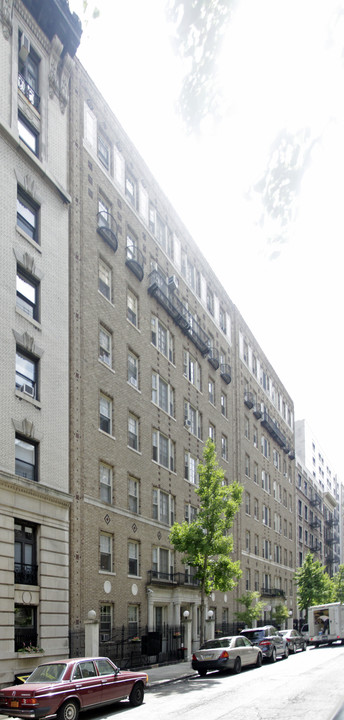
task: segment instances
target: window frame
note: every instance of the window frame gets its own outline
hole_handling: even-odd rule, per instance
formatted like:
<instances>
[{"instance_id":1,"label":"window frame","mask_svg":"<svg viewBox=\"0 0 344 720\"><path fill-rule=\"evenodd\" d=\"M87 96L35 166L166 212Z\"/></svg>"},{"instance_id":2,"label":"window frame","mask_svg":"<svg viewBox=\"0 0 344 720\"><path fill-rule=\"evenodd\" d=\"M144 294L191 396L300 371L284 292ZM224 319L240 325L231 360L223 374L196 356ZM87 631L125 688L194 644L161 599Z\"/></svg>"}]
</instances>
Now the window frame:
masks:
<instances>
[{"instance_id":1,"label":"window frame","mask_svg":"<svg viewBox=\"0 0 344 720\"><path fill-rule=\"evenodd\" d=\"M15 438L15 474L35 482L38 482L38 448L39 446L37 441L35 441L28 437L18 433L16 433ZM18 447L22 447L23 445L32 450L34 462L32 463L28 463L24 460L18 456L16 448ZM24 463L28 468L32 468L32 472L28 475L24 474L18 472L19 462Z\"/></svg>"},{"instance_id":2,"label":"window frame","mask_svg":"<svg viewBox=\"0 0 344 720\"><path fill-rule=\"evenodd\" d=\"M113 336L111 331L109 331L101 322L99 325L99 354L98 359L108 367L112 369L112 340ZM102 341L102 335L108 338L108 348Z\"/></svg>"},{"instance_id":3,"label":"window frame","mask_svg":"<svg viewBox=\"0 0 344 720\"><path fill-rule=\"evenodd\" d=\"M113 537L110 533L100 532L99 535L99 572L105 572L112 573L113 571L114 564L113 541ZM108 552L105 551L105 545L102 549L102 539L106 539L108 542ZM105 563L105 559L108 561Z\"/></svg>"},{"instance_id":4,"label":"window frame","mask_svg":"<svg viewBox=\"0 0 344 720\"><path fill-rule=\"evenodd\" d=\"M26 393L28 396L38 400L39 396L38 388L39 386L39 358L26 351L17 345L16 350L15 386L18 391ZM32 376L23 374L20 369L18 362L19 357L20 358L30 365L32 369ZM29 391L30 387L32 390L32 395Z\"/></svg>"},{"instance_id":5,"label":"window frame","mask_svg":"<svg viewBox=\"0 0 344 720\"><path fill-rule=\"evenodd\" d=\"M26 146L38 157L39 155L39 133L36 129L19 110L18 112L18 133L19 137ZM28 142L30 138L32 138L32 142Z\"/></svg>"},{"instance_id":6,"label":"window frame","mask_svg":"<svg viewBox=\"0 0 344 720\"><path fill-rule=\"evenodd\" d=\"M40 209L38 204L18 185L17 188L17 201L16 224L21 231L35 243L39 244L39 213ZM26 213L32 216L34 222L31 222L26 218L24 213L20 211L20 208L24 208Z\"/></svg>"},{"instance_id":7,"label":"window frame","mask_svg":"<svg viewBox=\"0 0 344 720\"><path fill-rule=\"evenodd\" d=\"M23 312L30 318L39 323L39 291L40 283L36 279L17 264L16 279L16 307ZM34 301L29 296L29 294L25 295L19 288L20 283L28 286L32 289L34 296ZM25 307L30 308L31 312L27 312Z\"/></svg>"},{"instance_id":8,"label":"window frame","mask_svg":"<svg viewBox=\"0 0 344 720\"><path fill-rule=\"evenodd\" d=\"M112 304L112 268L102 259L104 258L99 257L98 268L98 291L106 300ZM104 280L108 279L109 281L108 283ZM106 288L108 292L103 292Z\"/></svg>"},{"instance_id":9,"label":"window frame","mask_svg":"<svg viewBox=\"0 0 344 720\"><path fill-rule=\"evenodd\" d=\"M127 296L126 300L127 306L127 319L129 323L138 329L139 325L139 315L138 311L139 305L138 297L131 289L127 288Z\"/></svg>"},{"instance_id":10,"label":"window frame","mask_svg":"<svg viewBox=\"0 0 344 720\"><path fill-rule=\"evenodd\" d=\"M99 430L103 432L108 435L112 436L113 424L113 400L109 396L104 393L100 392L99 397ZM108 405L109 411L108 416L101 412L101 405L102 400L106 401ZM107 421L109 430L107 430L102 427L102 419Z\"/></svg>"},{"instance_id":11,"label":"window frame","mask_svg":"<svg viewBox=\"0 0 344 720\"><path fill-rule=\"evenodd\" d=\"M140 452L140 418L133 413L129 412L128 419L128 447L136 452ZM134 426L135 430L134 432L131 428Z\"/></svg>"},{"instance_id":12,"label":"window frame","mask_svg":"<svg viewBox=\"0 0 344 720\"><path fill-rule=\"evenodd\" d=\"M112 504L113 500L113 467L107 463L100 461L99 466L99 486L100 500L105 503ZM104 482L104 474L102 474L102 469L105 469L107 472L108 482Z\"/></svg>"}]
</instances>

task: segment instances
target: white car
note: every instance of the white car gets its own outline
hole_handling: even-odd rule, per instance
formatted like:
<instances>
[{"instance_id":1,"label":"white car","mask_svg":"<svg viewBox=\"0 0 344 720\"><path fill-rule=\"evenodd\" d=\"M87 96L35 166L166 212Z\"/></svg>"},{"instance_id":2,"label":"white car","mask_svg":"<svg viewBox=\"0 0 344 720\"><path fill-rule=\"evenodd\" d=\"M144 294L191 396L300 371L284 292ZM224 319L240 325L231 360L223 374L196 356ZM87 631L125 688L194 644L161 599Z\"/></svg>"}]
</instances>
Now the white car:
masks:
<instances>
[{"instance_id":1,"label":"white car","mask_svg":"<svg viewBox=\"0 0 344 720\"><path fill-rule=\"evenodd\" d=\"M205 676L208 670L231 670L236 673L240 673L242 667L250 665L257 667L261 667L262 663L262 653L259 647L255 646L245 637L241 635L239 636L228 636L210 640L204 643L199 650L194 653L192 657L192 669L197 670L200 676Z\"/></svg>"}]
</instances>

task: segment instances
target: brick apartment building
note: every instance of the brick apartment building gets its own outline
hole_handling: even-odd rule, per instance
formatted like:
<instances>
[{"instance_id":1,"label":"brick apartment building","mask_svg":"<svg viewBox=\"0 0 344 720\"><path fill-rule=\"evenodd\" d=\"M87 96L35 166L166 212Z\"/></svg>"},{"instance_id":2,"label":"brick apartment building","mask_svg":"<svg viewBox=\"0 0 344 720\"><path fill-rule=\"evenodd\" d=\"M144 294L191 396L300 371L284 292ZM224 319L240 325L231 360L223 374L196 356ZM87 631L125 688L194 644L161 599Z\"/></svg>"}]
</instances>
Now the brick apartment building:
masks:
<instances>
[{"instance_id":1,"label":"brick apartment building","mask_svg":"<svg viewBox=\"0 0 344 720\"><path fill-rule=\"evenodd\" d=\"M237 599L246 589L259 590L266 602L265 617L270 617L272 606L286 602L292 616L295 612L293 580L295 557L294 413L292 400L244 321L83 67L76 61L71 88L71 180L73 191L70 234L71 344L71 490L74 500L71 512L71 631L82 627L89 610L94 608L100 621L100 636L106 640L122 625L135 636L146 627L152 631L179 625L186 610L192 622L192 639L196 645L199 637L199 596L191 568L184 568L169 543L169 529L173 521L191 520L197 511L197 467L208 435L214 440L227 483L237 478L244 486L243 504L234 526L236 555L240 557L243 575L235 593L214 593L207 602L219 629L233 622Z\"/></svg>"}]
</instances>

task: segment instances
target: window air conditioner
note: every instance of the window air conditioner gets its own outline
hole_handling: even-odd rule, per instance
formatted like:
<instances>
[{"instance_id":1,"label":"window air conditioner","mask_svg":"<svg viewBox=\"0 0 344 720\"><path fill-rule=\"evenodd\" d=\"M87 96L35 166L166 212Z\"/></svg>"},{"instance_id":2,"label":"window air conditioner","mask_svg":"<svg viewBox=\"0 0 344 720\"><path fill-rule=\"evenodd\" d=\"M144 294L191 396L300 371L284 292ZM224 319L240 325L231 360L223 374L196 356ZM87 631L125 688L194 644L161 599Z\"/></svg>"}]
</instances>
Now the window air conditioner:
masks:
<instances>
[{"instance_id":1,"label":"window air conditioner","mask_svg":"<svg viewBox=\"0 0 344 720\"><path fill-rule=\"evenodd\" d=\"M191 421L189 419L185 418L184 422L184 426L186 429L190 429L191 425Z\"/></svg>"},{"instance_id":2,"label":"window air conditioner","mask_svg":"<svg viewBox=\"0 0 344 720\"><path fill-rule=\"evenodd\" d=\"M172 290L178 289L179 283L177 276L173 275L168 278L168 284L171 289L174 289Z\"/></svg>"},{"instance_id":3,"label":"window air conditioner","mask_svg":"<svg viewBox=\"0 0 344 720\"><path fill-rule=\"evenodd\" d=\"M21 44L19 54L20 59L24 62L25 62L30 52L30 41L28 37L23 33L22 32L21 39Z\"/></svg>"},{"instance_id":4,"label":"window air conditioner","mask_svg":"<svg viewBox=\"0 0 344 720\"><path fill-rule=\"evenodd\" d=\"M34 387L28 384L23 384L20 388L21 392L22 392L29 395L29 396L34 397L35 393L35 391Z\"/></svg>"}]
</instances>

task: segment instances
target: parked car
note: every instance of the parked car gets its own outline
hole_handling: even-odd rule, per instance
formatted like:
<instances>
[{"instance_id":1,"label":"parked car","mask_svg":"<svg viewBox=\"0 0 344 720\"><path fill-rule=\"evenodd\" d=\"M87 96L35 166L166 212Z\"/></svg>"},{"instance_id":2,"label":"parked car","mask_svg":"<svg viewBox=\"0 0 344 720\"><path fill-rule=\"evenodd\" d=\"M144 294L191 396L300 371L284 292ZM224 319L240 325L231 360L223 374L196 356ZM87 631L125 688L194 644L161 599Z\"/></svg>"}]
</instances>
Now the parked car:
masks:
<instances>
[{"instance_id":1,"label":"parked car","mask_svg":"<svg viewBox=\"0 0 344 720\"><path fill-rule=\"evenodd\" d=\"M77 720L79 711L110 704L128 698L131 705L137 706L142 703L144 695L144 688L148 679L147 675L142 672L122 671L106 657L59 660L39 665L31 674L24 684L11 686L0 690L0 714L12 717L33 718L44 718L51 715L57 715L57 720Z\"/></svg>"},{"instance_id":2,"label":"parked car","mask_svg":"<svg viewBox=\"0 0 344 720\"><path fill-rule=\"evenodd\" d=\"M287 658L289 654L288 646L286 640L280 635L275 627L270 625L260 627L241 630L241 636L242 634L261 649L263 658L269 659L272 662L276 662L277 656L281 656Z\"/></svg>"},{"instance_id":3,"label":"parked car","mask_svg":"<svg viewBox=\"0 0 344 720\"><path fill-rule=\"evenodd\" d=\"M294 629L287 629L285 630L279 631L282 636L286 639L289 651L290 652L294 653L298 650L306 651L307 643L301 633Z\"/></svg>"},{"instance_id":4,"label":"parked car","mask_svg":"<svg viewBox=\"0 0 344 720\"><path fill-rule=\"evenodd\" d=\"M240 636L228 636L210 640L204 643L198 651L193 654L192 659L192 669L197 670L200 676L205 676L208 670L231 670L236 673L240 673L242 666L253 665L259 668L262 664L262 653L260 649L252 644L246 637Z\"/></svg>"}]
</instances>

